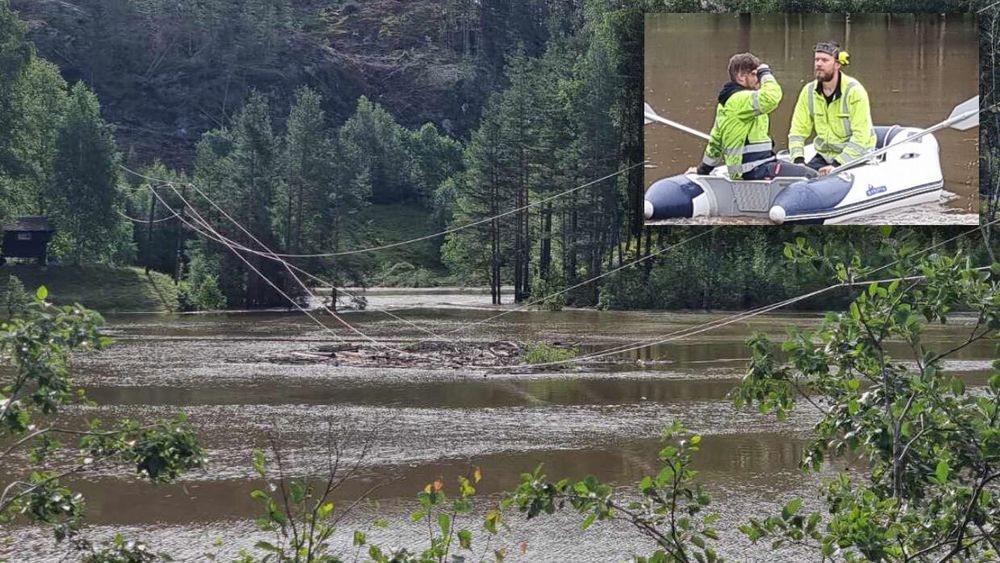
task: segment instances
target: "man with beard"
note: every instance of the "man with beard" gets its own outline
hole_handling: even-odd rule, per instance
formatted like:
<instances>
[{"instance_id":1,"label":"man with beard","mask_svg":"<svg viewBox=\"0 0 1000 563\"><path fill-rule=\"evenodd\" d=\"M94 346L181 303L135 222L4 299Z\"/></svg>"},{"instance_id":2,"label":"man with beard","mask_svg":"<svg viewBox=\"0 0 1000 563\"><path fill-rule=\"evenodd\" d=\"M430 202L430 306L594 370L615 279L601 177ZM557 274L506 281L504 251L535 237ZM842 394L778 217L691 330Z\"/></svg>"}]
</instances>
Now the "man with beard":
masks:
<instances>
[{"instance_id":1,"label":"man with beard","mask_svg":"<svg viewBox=\"0 0 1000 563\"><path fill-rule=\"evenodd\" d=\"M793 114L789 137L789 150L795 163L805 163L804 147L806 139L815 131L814 147L818 153L806 164L825 176L835 167L856 159L875 148L876 138L872 122L869 99L866 90L856 79L848 76L841 71L842 65L848 64L848 54L841 50L838 43L831 41L817 43L814 49L815 80L805 85L801 91Z\"/></svg>"},{"instance_id":2,"label":"man with beard","mask_svg":"<svg viewBox=\"0 0 1000 563\"><path fill-rule=\"evenodd\" d=\"M710 133L710 139L701 164L686 171L704 175L725 162L731 180L757 180L768 179L778 176L796 176L801 177L815 175L812 170L802 166L778 162L773 151L773 143L769 135L769 114L776 109L782 97L782 90L769 67L751 53L739 53L730 58L728 69L730 80L723 86L718 97L715 122Z\"/></svg>"}]
</instances>

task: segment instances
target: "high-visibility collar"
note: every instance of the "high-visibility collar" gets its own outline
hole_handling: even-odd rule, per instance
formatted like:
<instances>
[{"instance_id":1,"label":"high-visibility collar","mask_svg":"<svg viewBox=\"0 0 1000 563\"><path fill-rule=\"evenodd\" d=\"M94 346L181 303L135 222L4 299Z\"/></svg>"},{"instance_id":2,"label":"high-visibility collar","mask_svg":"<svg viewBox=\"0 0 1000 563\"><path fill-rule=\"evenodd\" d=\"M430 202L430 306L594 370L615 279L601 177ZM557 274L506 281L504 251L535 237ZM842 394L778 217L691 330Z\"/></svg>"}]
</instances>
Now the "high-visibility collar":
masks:
<instances>
[{"instance_id":1,"label":"high-visibility collar","mask_svg":"<svg viewBox=\"0 0 1000 563\"><path fill-rule=\"evenodd\" d=\"M839 98L842 94L843 77L841 71L837 71L837 83L833 93L831 96L827 96L823 90L823 82L817 78L816 82L816 91L825 99L828 104Z\"/></svg>"}]
</instances>

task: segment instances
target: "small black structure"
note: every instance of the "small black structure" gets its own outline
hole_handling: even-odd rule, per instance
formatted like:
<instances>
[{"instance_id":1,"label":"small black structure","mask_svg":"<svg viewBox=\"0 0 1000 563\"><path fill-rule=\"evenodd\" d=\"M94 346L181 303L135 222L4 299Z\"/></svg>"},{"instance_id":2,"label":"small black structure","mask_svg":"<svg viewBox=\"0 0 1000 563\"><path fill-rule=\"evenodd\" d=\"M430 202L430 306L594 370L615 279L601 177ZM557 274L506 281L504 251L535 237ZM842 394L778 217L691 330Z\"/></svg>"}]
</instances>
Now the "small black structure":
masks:
<instances>
[{"instance_id":1,"label":"small black structure","mask_svg":"<svg viewBox=\"0 0 1000 563\"><path fill-rule=\"evenodd\" d=\"M3 225L3 245L0 254L0 264L4 263L4 258L37 258L40 265L45 265L47 260L47 245L51 239L54 230L51 226L47 217L43 216L27 216L18 218L15 222Z\"/></svg>"}]
</instances>

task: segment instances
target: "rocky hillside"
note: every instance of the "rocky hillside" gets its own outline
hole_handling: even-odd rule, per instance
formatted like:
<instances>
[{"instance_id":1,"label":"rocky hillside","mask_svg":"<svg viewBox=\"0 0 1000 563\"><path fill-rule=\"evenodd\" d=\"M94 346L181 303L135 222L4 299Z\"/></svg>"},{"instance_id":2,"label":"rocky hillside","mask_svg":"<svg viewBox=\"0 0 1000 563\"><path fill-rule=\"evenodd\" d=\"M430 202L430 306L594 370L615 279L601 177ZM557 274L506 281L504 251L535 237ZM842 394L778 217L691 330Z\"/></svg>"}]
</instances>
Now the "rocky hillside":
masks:
<instances>
[{"instance_id":1,"label":"rocky hillside","mask_svg":"<svg viewBox=\"0 0 1000 563\"><path fill-rule=\"evenodd\" d=\"M81 2L58 0L12 0L11 5L30 26L30 36L42 56L57 63L67 81L86 80L102 100L105 117L116 125L119 147L142 160L157 158L181 167L191 163L194 145L204 131L227 124L253 88L273 97L278 120L296 88L307 84L322 93L333 127L348 118L362 93L387 108L405 126L415 126L431 121L453 136L461 136L476 124L484 100L499 84L506 55L519 45L529 52L539 52L544 44L546 15L552 8L539 1L409 0L368 0L361 2L331 0L209 0L202 2L168 2L161 0L105 0Z\"/></svg>"}]
</instances>

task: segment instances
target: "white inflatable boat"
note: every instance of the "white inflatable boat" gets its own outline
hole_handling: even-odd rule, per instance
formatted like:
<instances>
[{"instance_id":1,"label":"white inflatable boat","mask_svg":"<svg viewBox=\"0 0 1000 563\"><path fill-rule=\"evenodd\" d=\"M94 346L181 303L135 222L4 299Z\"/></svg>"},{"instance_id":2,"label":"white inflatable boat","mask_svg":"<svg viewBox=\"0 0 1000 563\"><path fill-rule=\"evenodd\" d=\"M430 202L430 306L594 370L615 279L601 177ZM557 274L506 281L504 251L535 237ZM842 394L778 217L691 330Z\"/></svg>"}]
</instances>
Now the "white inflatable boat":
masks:
<instances>
[{"instance_id":1,"label":"white inflatable boat","mask_svg":"<svg viewBox=\"0 0 1000 563\"><path fill-rule=\"evenodd\" d=\"M723 166L716 169L709 175L684 174L659 180L645 192L645 216L649 220L706 216L746 216L767 218L776 223L800 223L833 224L895 208L936 201L941 197L943 183L938 144L933 135L924 135L912 141L906 140L923 130L907 127L876 127L877 149L893 145L870 162L830 176L819 177L809 180L802 178L778 178L768 181L730 181ZM814 148L810 145L806 147L806 160L813 157ZM788 160L787 154L780 154L779 159Z\"/></svg>"},{"instance_id":2,"label":"white inflatable boat","mask_svg":"<svg viewBox=\"0 0 1000 563\"><path fill-rule=\"evenodd\" d=\"M927 129L900 126L876 127L877 148L868 156L835 169L831 175L813 178L777 178L767 181L730 181L725 166L714 169L710 175L682 174L662 179L654 183L645 193L645 216L647 220L709 216L744 216L766 218L775 223L835 224L892 209L936 201L941 197L944 183L940 162L940 148L932 132L948 127L965 130L978 125L979 100L978 95L955 107L948 119ZM703 134L659 116L646 104L646 123L657 121L705 138ZM807 161L815 155L813 145L805 146ZM788 160L788 153L778 154L779 160Z\"/></svg>"}]
</instances>

